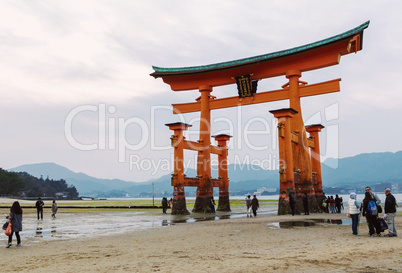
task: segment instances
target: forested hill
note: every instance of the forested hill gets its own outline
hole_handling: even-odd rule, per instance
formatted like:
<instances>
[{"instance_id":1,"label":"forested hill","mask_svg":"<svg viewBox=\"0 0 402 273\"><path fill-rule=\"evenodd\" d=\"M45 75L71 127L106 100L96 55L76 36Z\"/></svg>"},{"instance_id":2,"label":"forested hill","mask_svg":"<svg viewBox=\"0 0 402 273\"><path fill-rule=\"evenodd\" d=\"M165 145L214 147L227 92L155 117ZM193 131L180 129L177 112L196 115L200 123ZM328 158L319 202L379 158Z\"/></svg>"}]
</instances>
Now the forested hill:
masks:
<instances>
[{"instance_id":1,"label":"forested hill","mask_svg":"<svg viewBox=\"0 0 402 273\"><path fill-rule=\"evenodd\" d=\"M78 198L78 194L77 190L73 185L69 186L64 179L57 180L38 178L31 175L25 172L11 172L4 170L0 168L0 196L8 196L13 197L17 196L28 197L49 197L56 198L57 195L61 198L66 198L71 199Z\"/></svg>"}]
</instances>

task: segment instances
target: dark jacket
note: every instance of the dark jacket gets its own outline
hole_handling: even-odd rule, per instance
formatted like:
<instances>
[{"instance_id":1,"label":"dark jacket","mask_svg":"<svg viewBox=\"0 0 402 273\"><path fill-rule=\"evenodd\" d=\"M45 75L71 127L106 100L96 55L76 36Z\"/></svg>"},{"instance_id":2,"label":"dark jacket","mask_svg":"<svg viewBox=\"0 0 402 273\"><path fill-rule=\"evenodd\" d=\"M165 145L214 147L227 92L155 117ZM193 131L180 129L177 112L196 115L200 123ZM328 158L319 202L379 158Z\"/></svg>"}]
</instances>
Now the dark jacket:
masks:
<instances>
[{"instance_id":1,"label":"dark jacket","mask_svg":"<svg viewBox=\"0 0 402 273\"><path fill-rule=\"evenodd\" d=\"M10 212L10 215L12 227L11 226L12 232L18 232L22 231L22 214L15 214L14 212Z\"/></svg>"},{"instance_id":2,"label":"dark jacket","mask_svg":"<svg viewBox=\"0 0 402 273\"><path fill-rule=\"evenodd\" d=\"M251 202L252 211L253 210L257 210L259 207L259 203L257 198L253 198Z\"/></svg>"},{"instance_id":3,"label":"dark jacket","mask_svg":"<svg viewBox=\"0 0 402 273\"><path fill-rule=\"evenodd\" d=\"M168 207L168 203L167 198L163 198L161 203L162 205L162 207L167 208Z\"/></svg>"},{"instance_id":4,"label":"dark jacket","mask_svg":"<svg viewBox=\"0 0 402 273\"><path fill-rule=\"evenodd\" d=\"M366 192L365 198L364 198L362 206L362 215L364 216L369 215L370 217L370 213L368 209L368 203L371 201L375 201L375 199L369 194L371 193Z\"/></svg>"},{"instance_id":5,"label":"dark jacket","mask_svg":"<svg viewBox=\"0 0 402 273\"><path fill-rule=\"evenodd\" d=\"M308 197L305 195L304 194L302 201L303 201L303 205L306 206L308 206Z\"/></svg>"},{"instance_id":6,"label":"dark jacket","mask_svg":"<svg viewBox=\"0 0 402 273\"><path fill-rule=\"evenodd\" d=\"M43 201L39 201L39 199L36 203L36 206L37 210L42 210L44 205Z\"/></svg>"},{"instance_id":7,"label":"dark jacket","mask_svg":"<svg viewBox=\"0 0 402 273\"><path fill-rule=\"evenodd\" d=\"M384 206L385 214L390 213L395 213L396 211L396 201L394 196L390 193L387 195L386 196L385 204Z\"/></svg>"}]
</instances>

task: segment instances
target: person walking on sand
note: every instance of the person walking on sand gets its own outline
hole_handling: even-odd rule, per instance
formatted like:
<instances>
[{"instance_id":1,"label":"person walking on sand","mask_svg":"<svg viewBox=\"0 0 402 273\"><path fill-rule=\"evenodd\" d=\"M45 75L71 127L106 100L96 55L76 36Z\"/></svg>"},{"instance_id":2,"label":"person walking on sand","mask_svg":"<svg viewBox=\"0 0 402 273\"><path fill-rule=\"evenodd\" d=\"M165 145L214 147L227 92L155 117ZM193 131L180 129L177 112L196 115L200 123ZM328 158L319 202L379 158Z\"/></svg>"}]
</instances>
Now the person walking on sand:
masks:
<instances>
[{"instance_id":1,"label":"person walking on sand","mask_svg":"<svg viewBox=\"0 0 402 273\"><path fill-rule=\"evenodd\" d=\"M370 237L374 237L376 232L377 236L381 236L381 230L378 224L377 218L378 216L378 212L375 212L375 208L373 207L377 205L375 205L375 201L370 192L366 191L365 193L365 197L363 201L363 216L365 216L368 224L369 232Z\"/></svg>"},{"instance_id":2,"label":"person walking on sand","mask_svg":"<svg viewBox=\"0 0 402 273\"><path fill-rule=\"evenodd\" d=\"M56 218L56 214L58 209L57 204L55 200L53 200L52 205L52 217L55 218Z\"/></svg>"},{"instance_id":3,"label":"person walking on sand","mask_svg":"<svg viewBox=\"0 0 402 273\"><path fill-rule=\"evenodd\" d=\"M248 196L245 199L246 206L247 212L247 217L252 216L251 213L251 200L250 195L246 195Z\"/></svg>"},{"instance_id":4,"label":"person walking on sand","mask_svg":"<svg viewBox=\"0 0 402 273\"><path fill-rule=\"evenodd\" d=\"M21 247L21 241L20 237L19 232L22 231L22 216L23 212L20 205L18 201L15 201L10 209L10 214L9 218L11 222L11 230L12 232L8 239L8 243L6 247L7 248L11 247L12 245L12 237L14 233L17 239L17 247Z\"/></svg>"},{"instance_id":5,"label":"person walking on sand","mask_svg":"<svg viewBox=\"0 0 402 273\"><path fill-rule=\"evenodd\" d=\"M350 192L350 198L348 202L348 214L351 218L352 222L352 229L353 235L360 236L360 235L358 232L358 227L360 211L360 207L356 199L357 196L356 193L352 192L351 194Z\"/></svg>"},{"instance_id":6,"label":"person walking on sand","mask_svg":"<svg viewBox=\"0 0 402 273\"><path fill-rule=\"evenodd\" d=\"M330 213L330 196L327 196L326 200L325 201L327 205L326 208L326 213Z\"/></svg>"},{"instance_id":7,"label":"person walking on sand","mask_svg":"<svg viewBox=\"0 0 402 273\"><path fill-rule=\"evenodd\" d=\"M397 232L395 223L396 209L397 204L396 201L395 197L391 194L391 190L388 188L386 188L385 191L386 198L384 206L384 210L385 216L384 214L384 219L386 219L388 226L388 234L384 235L387 237L397 237Z\"/></svg>"},{"instance_id":8,"label":"person walking on sand","mask_svg":"<svg viewBox=\"0 0 402 273\"><path fill-rule=\"evenodd\" d=\"M215 213L215 201L213 196L212 196L210 201L210 205L211 213Z\"/></svg>"},{"instance_id":9,"label":"person walking on sand","mask_svg":"<svg viewBox=\"0 0 402 273\"><path fill-rule=\"evenodd\" d=\"M331 213L335 213L335 200L333 196L331 196L330 199L330 207Z\"/></svg>"},{"instance_id":10,"label":"person walking on sand","mask_svg":"<svg viewBox=\"0 0 402 273\"><path fill-rule=\"evenodd\" d=\"M163 197L162 200L161 204L162 206L163 213L166 214L168 206L168 201L166 197Z\"/></svg>"},{"instance_id":11,"label":"person walking on sand","mask_svg":"<svg viewBox=\"0 0 402 273\"><path fill-rule=\"evenodd\" d=\"M303 204L305 215L309 215L308 200L308 198L307 193L304 193L303 200Z\"/></svg>"},{"instance_id":12,"label":"person walking on sand","mask_svg":"<svg viewBox=\"0 0 402 273\"><path fill-rule=\"evenodd\" d=\"M291 215L294 216L295 214L295 203L296 203L294 198L293 197L291 193L289 193L289 203L291 210Z\"/></svg>"},{"instance_id":13,"label":"person walking on sand","mask_svg":"<svg viewBox=\"0 0 402 273\"><path fill-rule=\"evenodd\" d=\"M253 211L254 217L258 216L257 215L257 210L259 207L259 203L257 197L256 199L256 195L253 195L253 199L251 201L251 207Z\"/></svg>"},{"instance_id":14,"label":"person walking on sand","mask_svg":"<svg viewBox=\"0 0 402 273\"><path fill-rule=\"evenodd\" d=\"M338 195L339 194L336 194L335 201L336 213L341 213L341 200Z\"/></svg>"},{"instance_id":15,"label":"person walking on sand","mask_svg":"<svg viewBox=\"0 0 402 273\"><path fill-rule=\"evenodd\" d=\"M43 212L44 202L42 201L40 197L39 197L36 203L37 213L37 217L38 221L39 219L43 220Z\"/></svg>"}]
</instances>

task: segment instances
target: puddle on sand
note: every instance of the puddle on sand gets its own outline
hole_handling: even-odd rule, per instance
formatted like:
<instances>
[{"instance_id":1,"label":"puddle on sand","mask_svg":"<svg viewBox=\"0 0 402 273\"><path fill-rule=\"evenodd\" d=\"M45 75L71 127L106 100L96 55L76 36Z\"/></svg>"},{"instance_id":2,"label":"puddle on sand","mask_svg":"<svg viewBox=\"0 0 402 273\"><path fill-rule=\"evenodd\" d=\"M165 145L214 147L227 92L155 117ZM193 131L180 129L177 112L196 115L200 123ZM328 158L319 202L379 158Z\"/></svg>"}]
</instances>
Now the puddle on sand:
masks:
<instances>
[{"instance_id":1,"label":"puddle on sand","mask_svg":"<svg viewBox=\"0 0 402 273\"><path fill-rule=\"evenodd\" d=\"M163 227L183 223L192 223L206 221L213 221L246 217L246 213L220 213L207 215L203 214L193 214L185 216L160 214L160 215L145 213L147 212L126 211L122 212L100 212L82 213L66 212L58 214L56 218L45 217L43 220L36 220L36 214L32 213L24 214L23 229L20 233L23 240L29 244L47 240L71 239L100 236L108 236L122 234L129 231ZM0 245L5 244L8 238L5 236L0 236ZM258 214L276 214L274 210L264 211Z\"/></svg>"},{"instance_id":2,"label":"puddle on sand","mask_svg":"<svg viewBox=\"0 0 402 273\"><path fill-rule=\"evenodd\" d=\"M234 213L230 214L214 215L202 216L198 216L200 217L194 216L175 216L169 220L164 219L163 221L162 219L162 226L167 226L176 224L187 223L192 223L206 221L212 221L228 219L243 218L247 217L244 213L232 214ZM259 215L264 214L264 215L269 214L275 214L275 212L267 211L269 212L260 212Z\"/></svg>"},{"instance_id":3,"label":"puddle on sand","mask_svg":"<svg viewBox=\"0 0 402 273\"><path fill-rule=\"evenodd\" d=\"M347 225L351 225L351 220L335 219L306 219L308 220L293 221L289 221L275 222L267 224L268 227L273 228L285 228L302 227L317 226L325 224Z\"/></svg>"},{"instance_id":4,"label":"puddle on sand","mask_svg":"<svg viewBox=\"0 0 402 273\"><path fill-rule=\"evenodd\" d=\"M244 215L238 214L232 214L228 215L215 215L199 217L189 217L184 218L180 216L178 216L175 218L168 220L162 220L162 226L167 226L176 224L187 223L192 223L206 221L211 221L228 219L232 219L244 217Z\"/></svg>"}]
</instances>

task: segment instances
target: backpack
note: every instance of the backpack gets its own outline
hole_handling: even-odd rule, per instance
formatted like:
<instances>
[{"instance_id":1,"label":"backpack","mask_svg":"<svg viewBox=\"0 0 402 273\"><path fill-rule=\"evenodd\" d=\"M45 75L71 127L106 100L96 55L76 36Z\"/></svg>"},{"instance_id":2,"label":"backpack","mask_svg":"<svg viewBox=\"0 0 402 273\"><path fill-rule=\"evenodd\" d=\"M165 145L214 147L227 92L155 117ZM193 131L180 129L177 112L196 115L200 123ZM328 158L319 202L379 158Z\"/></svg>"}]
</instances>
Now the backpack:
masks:
<instances>
[{"instance_id":1,"label":"backpack","mask_svg":"<svg viewBox=\"0 0 402 273\"><path fill-rule=\"evenodd\" d=\"M387 224L383 218L378 218L378 222L381 229L381 232L384 232L387 228L388 230L388 226Z\"/></svg>"},{"instance_id":2,"label":"backpack","mask_svg":"<svg viewBox=\"0 0 402 273\"><path fill-rule=\"evenodd\" d=\"M378 211L376 203L374 201L370 201L368 204L368 211L371 216L376 216L378 213Z\"/></svg>"}]
</instances>

